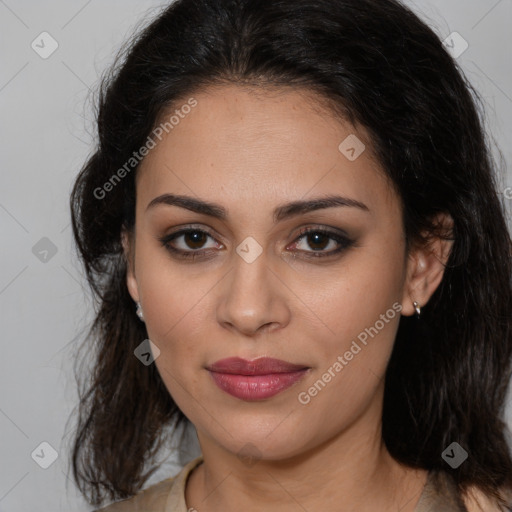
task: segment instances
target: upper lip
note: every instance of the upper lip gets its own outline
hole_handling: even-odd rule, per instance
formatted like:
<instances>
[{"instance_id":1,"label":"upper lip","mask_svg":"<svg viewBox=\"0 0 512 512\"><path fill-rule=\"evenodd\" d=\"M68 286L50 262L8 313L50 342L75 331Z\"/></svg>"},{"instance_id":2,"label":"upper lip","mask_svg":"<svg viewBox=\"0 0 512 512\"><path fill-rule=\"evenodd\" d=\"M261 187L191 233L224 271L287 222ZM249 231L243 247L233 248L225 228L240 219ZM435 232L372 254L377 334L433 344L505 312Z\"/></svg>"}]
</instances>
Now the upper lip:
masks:
<instances>
[{"instance_id":1,"label":"upper lip","mask_svg":"<svg viewBox=\"0 0 512 512\"><path fill-rule=\"evenodd\" d=\"M267 357L263 357L251 361L236 357L227 358L219 360L207 367L211 371L221 373L244 375L260 375L280 373L288 373L309 368L304 365L290 363L282 360Z\"/></svg>"}]
</instances>

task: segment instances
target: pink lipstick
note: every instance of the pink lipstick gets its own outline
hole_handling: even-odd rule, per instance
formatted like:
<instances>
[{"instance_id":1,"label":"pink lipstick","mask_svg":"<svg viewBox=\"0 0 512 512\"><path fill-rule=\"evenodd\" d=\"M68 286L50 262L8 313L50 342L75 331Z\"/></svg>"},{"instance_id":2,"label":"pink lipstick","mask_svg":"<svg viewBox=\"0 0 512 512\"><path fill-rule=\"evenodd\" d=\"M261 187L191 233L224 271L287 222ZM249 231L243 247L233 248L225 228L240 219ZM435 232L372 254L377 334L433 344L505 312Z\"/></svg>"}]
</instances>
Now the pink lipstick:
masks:
<instances>
[{"instance_id":1,"label":"pink lipstick","mask_svg":"<svg viewBox=\"0 0 512 512\"><path fill-rule=\"evenodd\" d=\"M289 363L281 360L265 357L250 361L236 357L232 357L218 361L207 367L214 381L220 389L237 398L248 401L260 400L272 397L288 388L303 378L310 368L306 366Z\"/></svg>"}]
</instances>

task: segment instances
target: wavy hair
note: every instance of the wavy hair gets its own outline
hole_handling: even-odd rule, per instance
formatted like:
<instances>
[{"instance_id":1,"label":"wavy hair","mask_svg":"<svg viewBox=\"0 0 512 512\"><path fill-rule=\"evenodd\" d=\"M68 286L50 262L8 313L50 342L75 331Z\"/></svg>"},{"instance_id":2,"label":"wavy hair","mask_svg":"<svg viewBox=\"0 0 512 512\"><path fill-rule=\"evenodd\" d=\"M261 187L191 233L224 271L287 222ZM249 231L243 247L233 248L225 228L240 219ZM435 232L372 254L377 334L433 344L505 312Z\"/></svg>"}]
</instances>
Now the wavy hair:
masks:
<instances>
[{"instance_id":1,"label":"wavy hair","mask_svg":"<svg viewBox=\"0 0 512 512\"><path fill-rule=\"evenodd\" d=\"M503 418L507 388L511 376L512 324L511 240L503 205L498 194L497 167L491 155L481 99L432 29L405 6L394 0L178 0L166 7L125 45L100 83L97 110L98 143L77 177L70 199L73 234L96 304L95 317L84 341L95 362L80 384L79 414L71 457L74 479L92 504L99 505L106 499L126 498L138 492L155 468L145 471L167 440L164 428L189 422L167 391L155 365L143 366L132 353L148 333L137 317L126 284L127 265L121 243L121 230L134 228L136 166L100 200L97 192L147 139L162 113L209 85L231 84L312 90L341 119L364 126L383 170L401 197L407 248L426 239L420 235L443 236L433 219L442 211L453 217L453 246L441 284L423 309L421 320L402 316L386 375L383 415L383 439L393 458L412 467L448 471L462 495L471 485L499 500L501 489L512 489L512 459ZM448 468L440 454L455 440L469 453L469 458L456 469Z\"/></svg>"}]
</instances>

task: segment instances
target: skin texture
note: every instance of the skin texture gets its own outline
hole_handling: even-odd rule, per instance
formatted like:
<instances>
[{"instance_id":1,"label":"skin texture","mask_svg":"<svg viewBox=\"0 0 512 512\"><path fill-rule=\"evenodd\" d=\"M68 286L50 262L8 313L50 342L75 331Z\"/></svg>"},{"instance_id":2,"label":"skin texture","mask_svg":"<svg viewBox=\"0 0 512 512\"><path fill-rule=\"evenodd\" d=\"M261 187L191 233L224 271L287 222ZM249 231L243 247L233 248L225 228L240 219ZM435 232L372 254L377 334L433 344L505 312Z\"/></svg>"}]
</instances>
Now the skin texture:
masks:
<instances>
[{"instance_id":1,"label":"skin texture","mask_svg":"<svg viewBox=\"0 0 512 512\"><path fill-rule=\"evenodd\" d=\"M305 510L413 511L426 479L426 472L405 468L392 459L381 442L381 423L384 375L397 330L400 314L389 320L308 404L298 402L298 394L309 389L350 347L359 334L371 326L396 303L403 305L401 315L414 315L413 300L424 306L440 283L451 243L434 239L429 247L415 248L406 254L400 201L371 154L371 144L364 129L347 124L324 111L312 92L287 89L279 91L225 85L196 93L197 106L149 152L138 170L135 237L123 233L123 244L130 264L126 282L133 300L141 302L149 337L161 352L155 363L174 401L195 426L205 461L190 476L186 491L187 505L199 511L264 510ZM251 360L266 355L312 368L301 381L272 398L256 402L243 401L225 393L214 384L206 366L231 355ZM292 201L319 198L334 194L363 202L369 210L346 206L313 211L274 223L272 214L275 207ZM146 209L154 198L166 193L186 195L222 205L228 212L224 221L175 206L161 205ZM205 250L208 255L191 260L176 259L157 239L192 225L211 234L198 242L184 235L170 243L183 251ZM307 255L335 250L339 244L331 238L298 237L302 227L342 230L355 242L337 255L317 259ZM354 133L367 147L353 162L338 150L339 143ZM249 264L235 250L249 236L256 240L263 252ZM255 455L255 463L249 465L237 455L242 451Z\"/></svg>"}]
</instances>

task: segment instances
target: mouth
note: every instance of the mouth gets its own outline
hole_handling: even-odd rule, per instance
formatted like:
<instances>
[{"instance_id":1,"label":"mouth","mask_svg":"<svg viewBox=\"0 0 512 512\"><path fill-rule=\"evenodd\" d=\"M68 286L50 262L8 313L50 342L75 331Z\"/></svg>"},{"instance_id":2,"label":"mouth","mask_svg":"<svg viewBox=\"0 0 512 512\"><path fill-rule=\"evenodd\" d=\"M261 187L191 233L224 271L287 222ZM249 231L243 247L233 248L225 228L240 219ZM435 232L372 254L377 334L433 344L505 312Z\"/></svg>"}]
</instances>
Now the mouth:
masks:
<instances>
[{"instance_id":1,"label":"mouth","mask_svg":"<svg viewBox=\"0 0 512 512\"><path fill-rule=\"evenodd\" d=\"M265 357L250 361L236 357L220 360L207 367L214 382L221 390L237 398L247 401L262 400L274 396L288 388L303 378L311 368L304 365L290 363L282 360Z\"/></svg>"}]
</instances>

